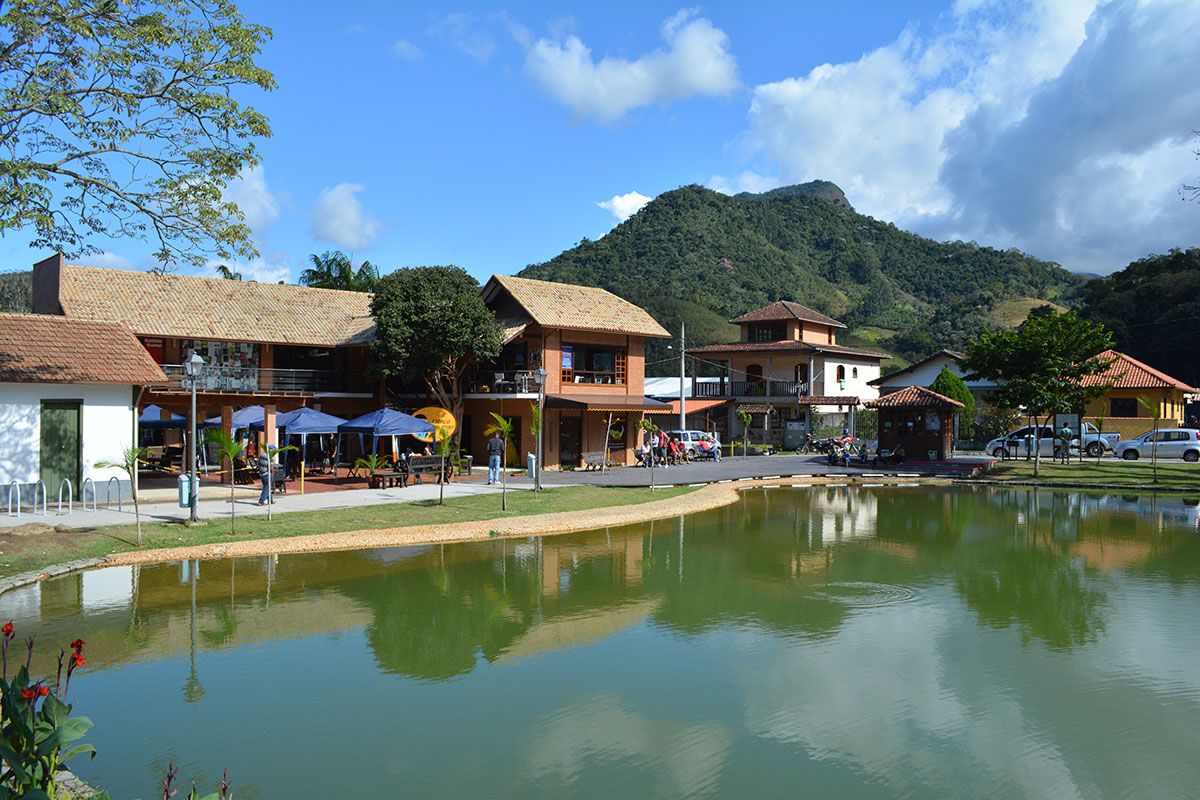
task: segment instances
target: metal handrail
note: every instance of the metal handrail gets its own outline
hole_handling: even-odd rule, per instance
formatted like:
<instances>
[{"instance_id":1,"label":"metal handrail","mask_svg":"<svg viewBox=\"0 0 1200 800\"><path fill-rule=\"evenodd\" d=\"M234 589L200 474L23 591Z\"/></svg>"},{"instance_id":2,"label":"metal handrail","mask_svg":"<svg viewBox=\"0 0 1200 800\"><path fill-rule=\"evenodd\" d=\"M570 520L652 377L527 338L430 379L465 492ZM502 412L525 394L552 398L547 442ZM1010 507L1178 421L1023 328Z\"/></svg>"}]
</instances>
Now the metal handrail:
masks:
<instances>
[{"instance_id":1,"label":"metal handrail","mask_svg":"<svg viewBox=\"0 0 1200 800\"><path fill-rule=\"evenodd\" d=\"M185 365L161 365L168 380L166 384L161 384L164 388L190 390L194 379L198 391L244 392L274 391L292 392L336 391L344 388L341 373L333 370L266 368L237 365L206 365L199 377L193 379L187 375Z\"/></svg>"},{"instance_id":2,"label":"metal handrail","mask_svg":"<svg viewBox=\"0 0 1200 800\"><path fill-rule=\"evenodd\" d=\"M118 511L123 511L121 487L119 479L115 476L113 476L106 482L106 509L111 509L111 490L113 482L116 482L117 486Z\"/></svg>"},{"instance_id":3,"label":"metal handrail","mask_svg":"<svg viewBox=\"0 0 1200 800\"><path fill-rule=\"evenodd\" d=\"M37 514L37 501L40 488L40 493L42 497L42 506L43 510L42 515L47 517L48 513L48 492L43 480L39 479L34 486L33 513Z\"/></svg>"},{"instance_id":4,"label":"metal handrail","mask_svg":"<svg viewBox=\"0 0 1200 800\"><path fill-rule=\"evenodd\" d=\"M71 482L68 478L64 478L60 483L58 491L58 500L57 513L62 515L62 497L64 485L66 487L68 500L67 513L70 514L73 512L73 490Z\"/></svg>"},{"instance_id":5,"label":"metal handrail","mask_svg":"<svg viewBox=\"0 0 1200 800\"><path fill-rule=\"evenodd\" d=\"M16 496L17 500L15 516L19 518L21 515L21 494L20 485L16 480L12 480L8 487L8 516L14 516L12 503L13 495L13 489L16 488Z\"/></svg>"},{"instance_id":6,"label":"metal handrail","mask_svg":"<svg viewBox=\"0 0 1200 800\"><path fill-rule=\"evenodd\" d=\"M89 483L92 485L92 513L97 512L97 508L98 492L93 479L89 477L83 480L81 484L81 501L84 511L87 512L87 487Z\"/></svg>"}]
</instances>

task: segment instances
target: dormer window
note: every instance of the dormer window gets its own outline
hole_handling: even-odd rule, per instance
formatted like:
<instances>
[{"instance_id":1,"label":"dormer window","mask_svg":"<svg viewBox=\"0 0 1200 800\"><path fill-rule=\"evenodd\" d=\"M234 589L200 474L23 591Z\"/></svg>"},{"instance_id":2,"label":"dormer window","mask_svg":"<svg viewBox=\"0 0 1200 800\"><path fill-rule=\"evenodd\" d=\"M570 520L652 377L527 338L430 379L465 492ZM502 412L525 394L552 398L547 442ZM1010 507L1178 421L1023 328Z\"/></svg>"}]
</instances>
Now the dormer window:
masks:
<instances>
[{"instance_id":1,"label":"dormer window","mask_svg":"<svg viewBox=\"0 0 1200 800\"><path fill-rule=\"evenodd\" d=\"M748 341L753 342L774 342L783 340L785 337L785 325L781 322L776 323L756 323L748 326Z\"/></svg>"}]
</instances>

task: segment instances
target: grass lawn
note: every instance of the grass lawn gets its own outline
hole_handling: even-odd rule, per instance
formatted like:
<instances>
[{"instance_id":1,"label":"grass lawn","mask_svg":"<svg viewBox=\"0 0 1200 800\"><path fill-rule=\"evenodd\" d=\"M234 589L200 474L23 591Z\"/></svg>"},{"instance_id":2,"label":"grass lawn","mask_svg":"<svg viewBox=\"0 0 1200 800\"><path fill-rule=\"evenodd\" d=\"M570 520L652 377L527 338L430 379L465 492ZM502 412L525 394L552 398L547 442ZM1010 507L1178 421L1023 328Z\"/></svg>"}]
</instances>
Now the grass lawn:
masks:
<instances>
[{"instance_id":1,"label":"grass lawn","mask_svg":"<svg viewBox=\"0 0 1200 800\"><path fill-rule=\"evenodd\" d=\"M1196 490L1200 493L1200 464L1189 464L1176 459L1159 461L1157 485L1153 479L1153 468L1149 460L1125 462L1110 458L1101 460L1099 464L1092 460L1087 460L1082 464L1073 461L1070 465L1054 464L1047 460L1042 461L1039 481L1049 483L1093 484L1099 486L1118 486L1123 488L1149 490L1156 486ZM1003 480L1028 481L1033 479L1033 461L1014 460L997 462L985 475L989 478Z\"/></svg>"},{"instance_id":2,"label":"grass lawn","mask_svg":"<svg viewBox=\"0 0 1200 800\"><path fill-rule=\"evenodd\" d=\"M450 498L440 507L435 500L313 511L275 514L272 522L261 516L236 517L236 535L231 536L228 518L214 519L191 528L179 523L152 523L143 525L143 549L197 545L253 539L276 538L322 533L473 521L631 505L675 497L695 490L690 487L644 488L610 488L591 486L575 486L548 489L539 494L528 491L514 491L508 495L508 512L501 512L499 495L486 495ZM0 578L64 562L136 549L136 527L129 525L57 531L49 525L35 523L0 531ZM603 525L603 519L597 518L597 526Z\"/></svg>"}]
</instances>

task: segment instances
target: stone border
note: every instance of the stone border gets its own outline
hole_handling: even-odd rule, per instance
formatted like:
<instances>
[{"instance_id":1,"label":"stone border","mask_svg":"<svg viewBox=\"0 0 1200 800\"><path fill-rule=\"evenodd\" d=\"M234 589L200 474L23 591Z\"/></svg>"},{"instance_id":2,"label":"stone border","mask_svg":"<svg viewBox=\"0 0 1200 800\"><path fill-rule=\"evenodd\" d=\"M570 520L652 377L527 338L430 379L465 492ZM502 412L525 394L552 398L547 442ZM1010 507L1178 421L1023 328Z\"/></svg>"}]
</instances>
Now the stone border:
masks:
<instances>
[{"instance_id":1,"label":"stone border","mask_svg":"<svg viewBox=\"0 0 1200 800\"><path fill-rule=\"evenodd\" d=\"M903 485L948 485L950 480L913 477L894 477L841 475L828 477L800 476L760 479L749 479L707 484L694 492L671 498L617 507L609 506L583 510L446 524L437 524L283 537L116 553L105 557L78 560L0 579L0 593L77 571L99 567L141 565L195 559L202 560L287 554L310 553L488 540L493 538L553 535L629 525L715 509L736 503L741 490L789 485L847 485L868 483L872 486Z\"/></svg>"}]
</instances>

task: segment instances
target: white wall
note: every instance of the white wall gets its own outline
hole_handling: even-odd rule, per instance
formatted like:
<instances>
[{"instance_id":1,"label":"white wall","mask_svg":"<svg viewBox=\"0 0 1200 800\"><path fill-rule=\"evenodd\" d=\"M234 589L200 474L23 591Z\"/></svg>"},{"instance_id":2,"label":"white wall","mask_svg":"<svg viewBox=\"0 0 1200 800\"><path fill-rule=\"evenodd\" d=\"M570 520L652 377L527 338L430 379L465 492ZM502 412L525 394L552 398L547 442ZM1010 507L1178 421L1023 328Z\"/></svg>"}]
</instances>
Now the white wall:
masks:
<instances>
[{"instance_id":1,"label":"white wall","mask_svg":"<svg viewBox=\"0 0 1200 800\"><path fill-rule=\"evenodd\" d=\"M922 365L888 377L883 388L890 392L913 385L927 387L932 384L944 366L948 366L952 372L965 380L966 373L956 361L945 356L940 356ZM987 380L966 381L968 386L972 391L984 391L996 388L997 383Z\"/></svg>"},{"instance_id":2,"label":"white wall","mask_svg":"<svg viewBox=\"0 0 1200 800\"><path fill-rule=\"evenodd\" d=\"M91 477L98 485L115 476L124 483L129 480L124 472L116 468L98 469L95 462L120 460L123 450L132 446L134 417L133 390L129 385L103 385L0 383L0 490L14 480L23 484L34 483L40 478L40 404L42 400L81 400L82 478ZM57 497L58 487L47 487L49 496Z\"/></svg>"},{"instance_id":3,"label":"white wall","mask_svg":"<svg viewBox=\"0 0 1200 800\"><path fill-rule=\"evenodd\" d=\"M816 368L818 373L817 384L813 393L824 396L845 396L858 397L863 403L875 399L879 396L879 390L868 383L880 376L880 367L878 361L828 355L818 358ZM838 366L845 366L845 388L840 387L837 377Z\"/></svg>"}]
</instances>

